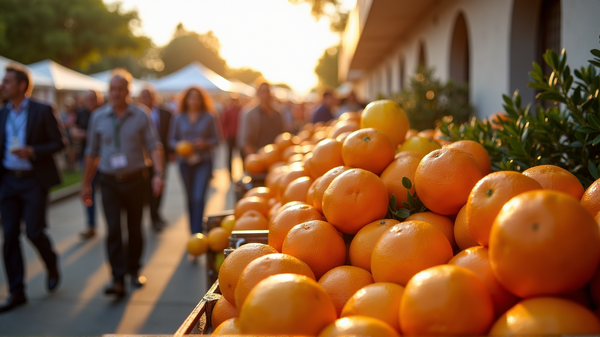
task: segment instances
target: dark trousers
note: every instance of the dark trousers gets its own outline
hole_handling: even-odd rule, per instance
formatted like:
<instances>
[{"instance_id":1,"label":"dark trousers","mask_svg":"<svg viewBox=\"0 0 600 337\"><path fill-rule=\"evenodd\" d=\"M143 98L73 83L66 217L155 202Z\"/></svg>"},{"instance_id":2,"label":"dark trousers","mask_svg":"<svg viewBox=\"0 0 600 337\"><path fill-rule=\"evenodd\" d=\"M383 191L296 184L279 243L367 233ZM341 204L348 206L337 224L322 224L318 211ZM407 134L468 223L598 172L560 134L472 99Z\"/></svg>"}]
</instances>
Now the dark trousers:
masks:
<instances>
[{"instance_id":1,"label":"dark trousers","mask_svg":"<svg viewBox=\"0 0 600 337\"><path fill-rule=\"evenodd\" d=\"M25 290L24 279L24 262L20 244L21 220L25 220L25 231L28 238L38 251L47 268L51 269L57 267L57 256L52 247L51 242L45 231L46 225L46 210L48 199L48 190L42 186L34 176L24 177L18 177L6 171L0 183L0 215L2 219L2 225L4 236L3 252L4 256L4 263L9 285L10 294L23 294Z\"/></svg>"},{"instance_id":2,"label":"dark trousers","mask_svg":"<svg viewBox=\"0 0 600 337\"><path fill-rule=\"evenodd\" d=\"M96 202L95 198L97 181L97 175L95 175L91 183L92 192L91 196L92 204L93 205L89 206L84 205L86 214L87 222L88 227L94 229L95 229L96 225Z\"/></svg>"},{"instance_id":3,"label":"dark trousers","mask_svg":"<svg viewBox=\"0 0 600 337\"><path fill-rule=\"evenodd\" d=\"M159 213L159 209L161 202L163 193L159 194L158 196L154 195L152 184L152 178L154 175L154 168L149 166L149 172L150 172L149 176L146 181L147 181L147 190L146 201L149 207L151 220L155 222L163 220ZM166 169L165 171L165 182L166 180Z\"/></svg>"},{"instance_id":4,"label":"dark trousers","mask_svg":"<svg viewBox=\"0 0 600 337\"><path fill-rule=\"evenodd\" d=\"M103 207L108 229L108 235L106 243L108 256L112 271L113 281L122 283L127 272L131 275L137 275L140 268L140 262L143 246L143 241L141 227L142 214L144 202L144 192L146 188L145 178L141 176L126 182L118 182L111 176L98 173L99 181L101 185ZM124 246L122 235L122 231L121 218L123 209L126 213L126 218L128 238L128 244Z\"/></svg>"},{"instance_id":5,"label":"dark trousers","mask_svg":"<svg viewBox=\"0 0 600 337\"><path fill-rule=\"evenodd\" d=\"M228 167L230 174L230 178L232 174L232 171L233 152L237 147L237 140L235 136L231 137L227 137L228 150Z\"/></svg>"},{"instance_id":6,"label":"dark trousers","mask_svg":"<svg viewBox=\"0 0 600 337\"><path fill-rule=\"evenodd\" d=\"M203 214L206 200L206 195L212 175L212 161L208 161L193 165L189 165L184 162L180 162L180 170L186 193L188 210L189 214L190 228L192 234L202 232Z\"/></svg>"}]
</instances>

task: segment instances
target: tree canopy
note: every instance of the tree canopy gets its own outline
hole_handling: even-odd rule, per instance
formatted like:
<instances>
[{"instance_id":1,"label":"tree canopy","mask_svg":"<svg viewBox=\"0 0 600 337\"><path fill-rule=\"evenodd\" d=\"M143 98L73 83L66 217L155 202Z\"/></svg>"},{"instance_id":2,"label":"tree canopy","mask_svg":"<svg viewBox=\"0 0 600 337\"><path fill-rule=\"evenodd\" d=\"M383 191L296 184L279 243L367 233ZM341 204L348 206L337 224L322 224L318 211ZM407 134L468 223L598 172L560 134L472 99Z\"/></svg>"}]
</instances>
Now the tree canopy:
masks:
<instances>
[{"instance_id":1,"label":"tree canopy","mask_svg":"<svg viewBox=\"0 0 600 337\"><path fill-rule=\"evenodd\" d=\"M317 65L314 70L319 80L319 86L330 87L334 88L339 86L338 75L338 60L339 46L334 46L336 47L331 47L324 51L323 55L320 58Z\"/></svg>"},{"instance_id":2,"label":"tree canopy","mask_svg":"<svg viewBox=\"0 0 600 337\"><path fill-rule=\"evenodd\" d=\"M126 53L135 56L140 55L152 45L149 38L135 35L132 29L139 25L138 13L134 11L123 11L118 3L109 7L100 0L0 0L0 54L4 56L26 64L46 59L51 59L67 67L85 69L89 64L97 61L104 55L118 56Z\"/></svg>"}]
</instances>

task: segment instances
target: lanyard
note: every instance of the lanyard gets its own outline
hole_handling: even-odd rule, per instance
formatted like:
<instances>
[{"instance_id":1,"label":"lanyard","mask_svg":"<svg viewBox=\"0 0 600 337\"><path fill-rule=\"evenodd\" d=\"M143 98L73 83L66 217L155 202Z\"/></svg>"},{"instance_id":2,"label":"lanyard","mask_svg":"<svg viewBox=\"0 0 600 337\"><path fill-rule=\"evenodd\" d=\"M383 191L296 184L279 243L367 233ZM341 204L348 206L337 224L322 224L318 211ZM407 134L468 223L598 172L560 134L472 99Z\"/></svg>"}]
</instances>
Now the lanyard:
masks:
<instances>
[{"instance_id":1,"label":"lanyard","mask_svg":"<svg viewBox=\"0 0 600 337\"><path fill-rule=\"evenodd\" d=\"M9 116L8 121L12 129L14 138L15 137L17 137L19 132L21 129L25 124L27 120L27 112L23 112L21 113L23 117L21 123L17 127L16 121L13 117L14 113L9 114Z\"/></svg>"},{"instance_id":2,"label":"lanyard","mask_svg":"<svg viewBox=\"0 0 600 337\"><path fill-rule=\"evenodd\" d=\"M113 112L112 116L112 120L114 129L114 140L117 150L120 150L120 129L121 127L128 115L126 114L118 121L117 122L117 118Z\"/></svg>"}]
</instances>

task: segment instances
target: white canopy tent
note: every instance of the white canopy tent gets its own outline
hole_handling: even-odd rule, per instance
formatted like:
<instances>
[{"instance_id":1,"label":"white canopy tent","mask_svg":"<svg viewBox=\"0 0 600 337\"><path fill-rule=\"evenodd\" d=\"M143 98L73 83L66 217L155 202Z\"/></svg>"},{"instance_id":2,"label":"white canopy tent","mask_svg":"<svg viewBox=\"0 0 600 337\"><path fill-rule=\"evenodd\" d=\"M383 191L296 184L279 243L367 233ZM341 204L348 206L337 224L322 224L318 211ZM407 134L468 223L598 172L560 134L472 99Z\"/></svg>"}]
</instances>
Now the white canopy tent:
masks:
<instances>
[{"instance_id":1,"label":"white canopy tent","mask_svg":"<svg viewBox=\"0 0 600 337\"><path fill-rule=\"evenodd\" d=\"M130 93L132 97L136 97L140 94L144 87L145 86L150 84L150 82L145 81L137 79L134 78L131 85L131 93ZM106 83L110 83L110 75L112 71L113 70L109 70L105 71L89 75L91 76L91 77Z\"/></svg>"},{"instance_id":2,"label":"white canopy tent","mask_svg":"<svg viewBox=\"0 0 600 337\"><path fill-rule=\"evenodd\" d=\"M55 103L55 90L52 79L45 75L33 70L26 66L20 63L4 57L0 56L0 78L4 77L6 67L11 64L17 64L26 68L29 72L34 84L34 88L32 93L32 97L48 103Z\"/></svg>"},{"instance_id":3,"label":"white canopy tent","mask_svg":"<svg viewBox=\"0 0 600 337\"><path fill-rule=\"evenodd\" d=\"M108 87L106 83L86 75L80 73L65 67L51 60L45 60L29 65L28 67L48 77L52 80L54 87L58 90L76 91L95 90L106 92Z\"/></svg>"}]
</instances>

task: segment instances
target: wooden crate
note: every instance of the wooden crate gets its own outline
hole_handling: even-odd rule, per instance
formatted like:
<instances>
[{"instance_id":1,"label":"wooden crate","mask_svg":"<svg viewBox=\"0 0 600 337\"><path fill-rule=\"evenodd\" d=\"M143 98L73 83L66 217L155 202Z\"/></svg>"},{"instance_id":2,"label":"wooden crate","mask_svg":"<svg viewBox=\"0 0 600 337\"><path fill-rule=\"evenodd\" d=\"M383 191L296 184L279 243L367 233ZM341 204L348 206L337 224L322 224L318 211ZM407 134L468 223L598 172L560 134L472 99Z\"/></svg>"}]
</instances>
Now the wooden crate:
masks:
<instances>
[{"instance_id":1,"label":"wooden crate","mask_svg":"<svg viewBox=\"0 0 600 337\"><path fill-rule=\"evenodd\" d=\"M235 214L233 210L227 210L207 216L204 219L205 226L204 227L204 235L207 235L208 231L216 227L219 227L222 220L227 216ZM205 255L206 256L207 276L207 286L214 284L218 277L218 270L216 269L215 260L217 253L210 250L208 250Z\"/></svg>"}]
</instances>

